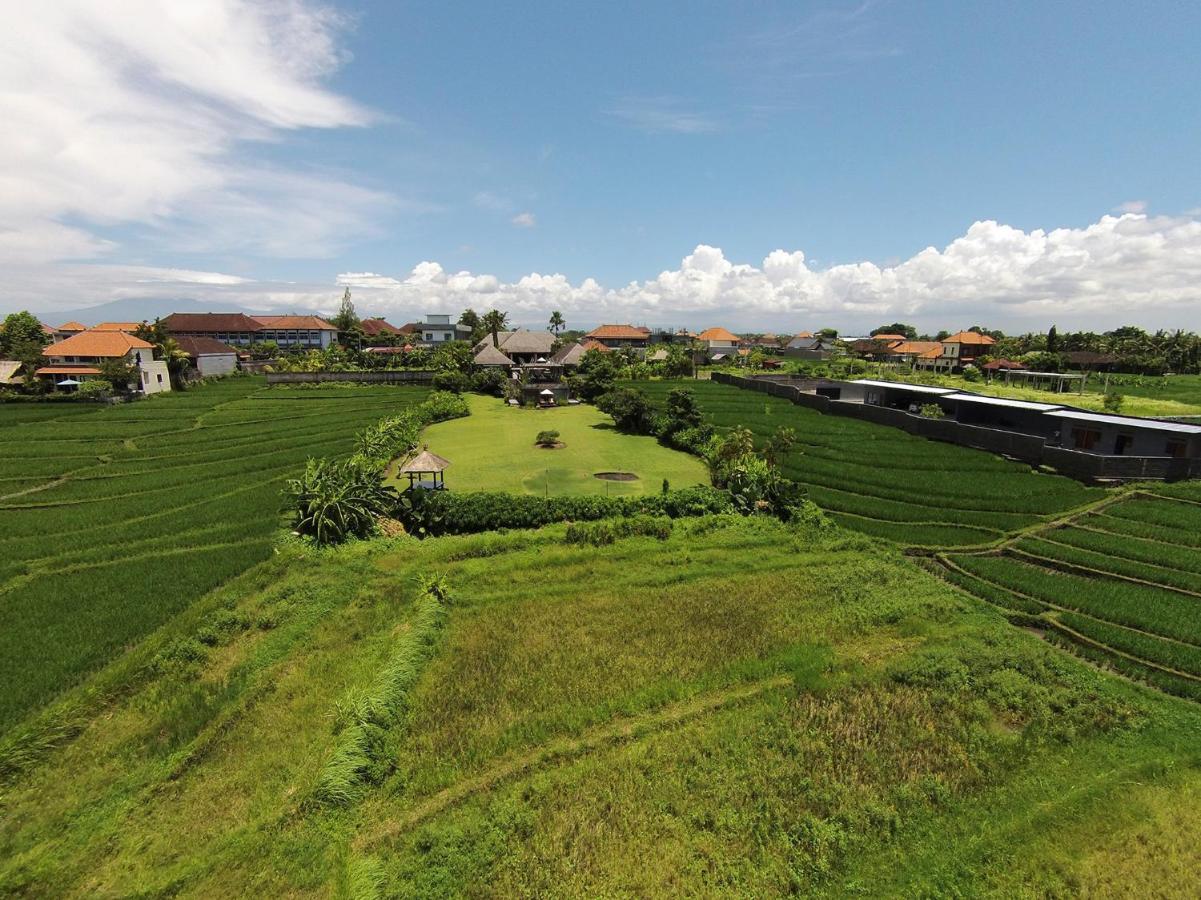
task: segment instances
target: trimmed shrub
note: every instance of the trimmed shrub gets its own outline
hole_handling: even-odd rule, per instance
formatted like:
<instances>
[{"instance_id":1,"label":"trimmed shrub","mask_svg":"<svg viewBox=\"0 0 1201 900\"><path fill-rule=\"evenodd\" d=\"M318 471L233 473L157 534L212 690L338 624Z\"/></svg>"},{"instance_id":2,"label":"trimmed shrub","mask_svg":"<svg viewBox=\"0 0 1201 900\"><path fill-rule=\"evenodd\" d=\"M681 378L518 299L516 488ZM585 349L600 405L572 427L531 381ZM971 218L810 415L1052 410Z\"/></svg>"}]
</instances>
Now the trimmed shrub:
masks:
<instances>
[{"instance_id":1,"label":"trimmed shrub","mask_svg":"<svg viewBox=\"0 0 1201 900\"><path fill-rule=\"evenodd\" d=\"M467 534L509 528L535 528L558 522L592 521L623 516L654 515L676 518L731 512L734 508L730 494L703 485L657 495L640 497L611 497L592 495L547 498L494 492L473 492L469 493L406 491L400 497L394 516L403 523L409 533L422 537L449 534Z\"/></svg>"}]
</instances>

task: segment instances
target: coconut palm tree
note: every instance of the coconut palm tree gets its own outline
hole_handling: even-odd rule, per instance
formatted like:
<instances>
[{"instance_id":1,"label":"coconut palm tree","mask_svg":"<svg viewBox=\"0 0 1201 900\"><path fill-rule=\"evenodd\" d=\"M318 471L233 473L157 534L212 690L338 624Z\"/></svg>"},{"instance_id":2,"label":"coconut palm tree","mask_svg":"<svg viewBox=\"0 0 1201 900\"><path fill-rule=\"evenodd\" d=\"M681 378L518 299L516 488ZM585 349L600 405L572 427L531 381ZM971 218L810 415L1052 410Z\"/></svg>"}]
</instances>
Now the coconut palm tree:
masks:
<instances>
[{"instance_id":1,"label":"coconut palm tree","mask_svg":"<svg viewBox=\"0 0 1201 900\"><path fill-rule=\"evenodd\" d=\"M549 320L548 330L557 336L560 331L565 328L566 322L561 312L555 309L552 313Z\"/></svg>"},{"instance_id":2,"label":"coconut palm tree","mask_svg":"<svg viewBox=\"0 0 1201 900\"><path fill-rule=\"evenodd\" d=\"M498 333L506 328L508 321L507 313L492 309L482 317L481 323L492 337L494 347L498 347L499 344Z\"/></svg>"}]
</instances>

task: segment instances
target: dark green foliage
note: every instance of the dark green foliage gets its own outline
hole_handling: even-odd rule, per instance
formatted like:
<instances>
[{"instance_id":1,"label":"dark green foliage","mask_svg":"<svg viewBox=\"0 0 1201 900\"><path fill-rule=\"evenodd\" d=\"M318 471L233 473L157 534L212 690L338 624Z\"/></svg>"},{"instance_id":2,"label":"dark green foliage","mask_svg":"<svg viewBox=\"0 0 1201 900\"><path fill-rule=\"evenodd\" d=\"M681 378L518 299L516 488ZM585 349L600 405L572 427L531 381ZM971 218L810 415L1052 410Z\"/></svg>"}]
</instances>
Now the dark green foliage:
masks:
<instances>
[{"instance_id":1,"label":"dark green foliage","mask_svg":"<svg viewBox=\"0 0 1201 900\"><path fill-rule=\"evenodd\" d=\"M535 443L540 446L553 446L559 441L560 434L557 430L544 430L537 433Z\"/></svg>"},{"instance_id":2,"label":"dark green foliage","mask_svg":"<svg viewBox=\"0 0 1201 900\"><path fill-rule=\"evenodd\" d=\"M397 494L394 488L383 484L380 471L357 460L324 460L310 460L303 475L288 482L287 493L296 511L292 523L293 528L301 535L312 537L317 544L337 544L351 537L364 538L375 531L377 518L386 515L394 506Z\"/></svg>"},{"instance_id":3,"label":"dark green foliage","mask_svg":"<svg viewBox=\"0 0 1201 900\"><path fill-rule=\"evenodd\" d=\"M410 533L421 536L437 536L445 534L467 534L507 528L534 528L558 522L594 520L642 513L664 515L673 518L705 515L733 511L733 503L728 492L699 486L662 494L638 497L608 497L601 495L586 495L543 498L535 496L485 492L461 493L450 491L404 491L394 513Z\"/></svg>"},{"instance_id":4,"label":"dark green foliage","mask_svg":"<svg viewBox=\"0 0 1201 900\"><path fill-rule=\"evenodd\" d=\"M644 434L650 430L652 408L649 400L645 394L639 390L630 388L616 388L596 398L595 406L612 417L617 428L625 433Z\"/></svg>"},{"instance_id":5,"label":"dark green foliage","mask_svg":"<svg viewBox=\"0 0 1201 900\"><path fill-rule=\"evenodd\" d=\"M567 379L572 395L586 401L592 401L613 389L618 374L619 362L613 353L607 353L593 349L584 354L575 373Z\"/></svg>"}]
</instances>

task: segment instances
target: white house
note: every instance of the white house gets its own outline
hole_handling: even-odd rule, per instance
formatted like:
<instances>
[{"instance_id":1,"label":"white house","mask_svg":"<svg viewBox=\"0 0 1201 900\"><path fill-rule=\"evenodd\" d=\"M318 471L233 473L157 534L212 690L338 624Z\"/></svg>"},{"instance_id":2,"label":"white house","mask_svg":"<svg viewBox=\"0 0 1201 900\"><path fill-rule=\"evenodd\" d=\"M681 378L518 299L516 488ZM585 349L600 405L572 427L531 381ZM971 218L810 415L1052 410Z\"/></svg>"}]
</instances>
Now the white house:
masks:
<instances>
[{"instance_id":1,"label":"white house","mask_svg":"<svg viewBox=\"0 0 1201 900\"><path fill-rule=\"evenodd\" d=\"M140 389L145 395L172 390L166 362L153 359L153 344L122 331L86 331L46 347L42 352L47 364L34 372L37 377L51 380L58 387L72 387L89 380L103 378L98 366L104 361L120 359L138 368Z\"/></svg>"},{"instance_id":2,"label":"white house","mask_svg":"<svg viewBox=\"0 0 1201 900\"><path fill-rule=\"evenodd\" d=\"M427 314L424 322L420 324L421 343L426 345L435 346L448 341L461 340L469 340L471 335L471 327L454 323L450 315L434 314Z\"/></svg>"}]
</instances>

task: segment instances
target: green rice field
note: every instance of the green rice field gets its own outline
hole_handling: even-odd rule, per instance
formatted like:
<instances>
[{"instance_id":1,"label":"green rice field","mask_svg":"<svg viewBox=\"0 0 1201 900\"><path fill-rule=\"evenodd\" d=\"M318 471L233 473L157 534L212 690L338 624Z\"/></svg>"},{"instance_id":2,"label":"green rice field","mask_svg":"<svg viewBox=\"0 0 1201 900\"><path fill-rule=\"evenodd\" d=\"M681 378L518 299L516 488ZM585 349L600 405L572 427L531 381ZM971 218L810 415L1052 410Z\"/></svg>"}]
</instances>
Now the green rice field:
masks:
<instances>
[{"instance_id":1,"label":"green rice field","mask_svg":"<svg viewBox=\"0 0 1201 900\"><path fill-rule=\"evenodd\" d=\"M1165 485L1135 492L1049 528L1037 530L1005 543L998 554L949 553L938 557L942 576L967 592L1016 615L1018 619L1047 629L1048 638L1087 658L1176 694L1201 701L1201 503L1175 498L1179 485Z\"/></svg>"},{"instance_id":2,"label":"green rice field","mask_svg":"<svg viewBox=\"0 0 1201 900\"><path fill-rule=\"evenodd\" d=\"M126 405L0 404L0 605L4 621L0 641L0 731L146 635L208 591L268 557L281 527L281 488L309 457L350 452L353 435L366 425L424 398L425 389L384 387L266 388L262 378L238 377Z\"/></svg>"},{"instance_id":3,"label":"green rice field","mask_svg":"<svg viewBox=\"0 0 1201 900\"><path fill-rule=\"evenodd\" d=\"M799 442L782 464L785 475L807 486L811 498L845 527L908 545L936 547L980 545L1000 540L1009 532L1030 526L1106 496L1104 492L1067 478L1033 471L1029 466L980 451L916 437L893 428L834 415L826 415L792 404L787 400L707 381L683 382L659 381L633 384L661 404L669 390L684 386L693 391L707 419L720 428L747 427L760 442L781 426L795 429Z\"/></svg>"}]
</instances>

